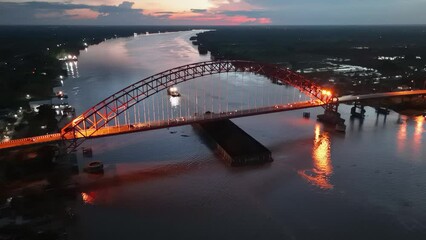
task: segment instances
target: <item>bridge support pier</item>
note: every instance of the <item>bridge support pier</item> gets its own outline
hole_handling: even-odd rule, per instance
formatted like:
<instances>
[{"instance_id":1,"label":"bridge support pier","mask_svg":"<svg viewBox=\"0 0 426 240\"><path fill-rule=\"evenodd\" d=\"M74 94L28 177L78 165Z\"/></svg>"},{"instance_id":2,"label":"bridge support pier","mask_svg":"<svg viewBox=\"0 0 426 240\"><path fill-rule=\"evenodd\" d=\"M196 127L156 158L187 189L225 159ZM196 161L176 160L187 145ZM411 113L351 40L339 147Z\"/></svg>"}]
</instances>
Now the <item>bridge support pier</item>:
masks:
<instances>
[{"instance_id":1,"label":"bridge support pier","mask_svg":"<svg viewBox=\"0 0 426 240\"><path fill-rule=\"evenodd\" d=\"M380 113L377 111L376 119L375 124L375 126L378 126L379 118L381 114L382 113ZM383 114L384 118L383 116L383 125L385 125L387 120L387 116L389 113L385 114Z\"/></svg>"},{"instance_id":2,"label":"bridge support pier","mask_svg":"<svg viewBox=\"0 0 426 240\"><path fill-rule=\"evenodd\" d=\"M390 114L390 110L387 108L380 107L376 107L376 111L377 115L381 115L379 114L385 115L385 116Z\"/></svg>"},{"instance_id":3,"label":"bridge support pier","mask_svg":"<svg viewBox=\"0 0 426 240\"><path fill-rule=\"evenodd\" d=\"M364 119L365 115L365 111L366 112L364 108L364 105L361 104L357 102L355 102L353 107L351 109L351 117L360 118L360 119ZM359 110L359 111L356 110L360 109Z\"/></svg>"},{"instance_id":4,"label":"bridge support pier","mask_svg":"<svg viewBox=\"0 0 426 240\"><path fill-rule=\"evenodd\" d=\"M321 114L317 116L317 120L325 124L331 125L335 127L336 130L341 132L345 132L346 129L346 125L344 124L345 120L343 119L338 111L338 103L331 103L326 106L324 114Z\"/></svg>"}]
</instances>

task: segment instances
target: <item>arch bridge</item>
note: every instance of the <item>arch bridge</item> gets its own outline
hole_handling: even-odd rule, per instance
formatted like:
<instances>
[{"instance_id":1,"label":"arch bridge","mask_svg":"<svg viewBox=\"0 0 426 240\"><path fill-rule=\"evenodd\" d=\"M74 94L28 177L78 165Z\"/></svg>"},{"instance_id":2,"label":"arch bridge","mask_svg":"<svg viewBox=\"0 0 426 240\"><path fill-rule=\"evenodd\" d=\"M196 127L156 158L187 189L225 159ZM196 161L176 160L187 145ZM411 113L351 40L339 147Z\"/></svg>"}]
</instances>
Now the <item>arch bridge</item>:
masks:
<instances>
[{"instance_id":1,"label":"arch bridge","mask_svg":"<svg viewBox=\"0 0 426 240\"><path fill-rule=\"evenodd\" d=\"M329 90L322 87L301 75L279 65L237 60L224 60L222 61L209 61L185 65L164 71L141 80L113 94L87 110L61 129L60 133L13 140L6 142L0 143L0 149L5 148L64 140L68 143L71 150L79 146L85 139L178 126L207 121L226 119L321 106L329 110L337 112L338 103L395 97L426 95L426 90L380 93L355 96L346 96L338 98ZM235 95L235 92L221 85L221 79L211 77L203 86L203 92L197 84L198 81L190 81L208 76L219 75L225 73L250 73L266 77L276 84L270 84L269 88L262 88L249 92L241 93L237 100L227 95ZM187 94L172 93L168 91L178 84L196 84L188 90ZM284 92L278 92L272 93L272 90L284 91L284 86L291 86L294 91L298 90L301 92L293 92L293 99L283 99ZM212 92L222 100L211 99L211 107L205 107L209 104L206 98L210 94L206 91ZM164 102L164 94L158 94L166 90L170 96L170 104ZM172 102L181 98L183 102L177 111ZM235 83L241 81L235 78L224 84ZM235 85L240 88L245 84ZM203 102L204 108L198 106ZM235 106L235 101L239 102L239 105ZM306 99L301 99L302 93ZM271 96L276 98L271 100Z\"/></svg>"},{"instance_id":2,"label":"arch bridge","mask_svg":"<svg viewBox=\"0 0 426 240\"><path fill-rule=\"evenodd\" d=\"M330 91L323 89L315 83L307 79L301 75L281 66L272 64L263 64L249 61L231 60L224 61L212 61L190 64L174 68L151 76L137 82L117 92L103 100L80 115L67 125L61 131L61 137L66 140L83 139L103 135L98 131L109 130L108 124L113 121L119 116L138 103L154 95L171 87L190 80L210 75L235 72L246 72L263 75L274 81L291 86L299 90L311 98L316 100L315 105L324 105L336 100ZM247 109L249 110L228 114L212 114L208 117L201 117L204 119L208 118L212 119L233 117L260 114L271 112L272 109ZM168 118L167 123L161 123L156 126L150 123L150 128L159 128L165 125L180 125L175 121L171 121ZM277 104L274 108L280 110ZM311 106L314 104L309 104L306 106ZM281 110L285 110L282 106Z\"/></svg>"}]
</instances>

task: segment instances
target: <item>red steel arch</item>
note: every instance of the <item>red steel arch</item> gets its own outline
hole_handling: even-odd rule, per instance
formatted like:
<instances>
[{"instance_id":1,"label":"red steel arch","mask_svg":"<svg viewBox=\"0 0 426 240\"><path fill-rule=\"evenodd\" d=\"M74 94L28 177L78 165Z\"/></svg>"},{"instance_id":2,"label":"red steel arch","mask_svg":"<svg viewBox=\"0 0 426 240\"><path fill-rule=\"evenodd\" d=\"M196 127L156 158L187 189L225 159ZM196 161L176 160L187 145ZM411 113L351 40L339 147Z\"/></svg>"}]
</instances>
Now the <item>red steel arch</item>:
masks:
<instances>
[{"instance_id":1,"label":"red steel arch","mask_svg":"<svg viewBox=\"0 0 426 240\"><path fill-rule=\"evenodd\" d=\"M330 92L324 90L318 85L302 76L286 68L273 64L263 64L249 61L231 60L222 60L220 61L210 61L191 64L186 65L167 70L139 81L115 93L92 107L61 129L61 137L66 140L73 140L76 133L86 138L90 137L99 129L105 126L116 117L121 114L134 105L153 95L174 85L193 79L204 76L222 73L235 72L249 72L263 75L270 78L292 86L309 95L313 98L319 99L324 103L329 103L335 99Z\"/></svg>"}]
</instances>

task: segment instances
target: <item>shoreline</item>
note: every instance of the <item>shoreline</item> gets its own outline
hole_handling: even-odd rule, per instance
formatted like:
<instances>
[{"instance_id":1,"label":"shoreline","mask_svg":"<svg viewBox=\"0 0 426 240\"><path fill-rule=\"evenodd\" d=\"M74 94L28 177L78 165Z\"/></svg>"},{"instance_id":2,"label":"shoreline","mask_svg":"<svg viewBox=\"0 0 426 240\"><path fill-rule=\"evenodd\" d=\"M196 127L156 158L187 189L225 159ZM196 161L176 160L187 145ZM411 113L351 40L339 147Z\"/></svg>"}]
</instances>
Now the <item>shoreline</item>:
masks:
<instances>
[{"instance_id":1,"label":"shoreline","mask_svg":"<svg viewBox=\"0 0 426 240\"><path fill-rule=\"evenodd\" d=\"M22 113L30 111L30 102L37 101L52 101L55 97L54 89L62 86L61 82L65 81L70 77L67 73L64 61L59 59L61 56L74 55L78 59L80 53L89 47L97 45L103 42L120 38L125 38L138 37L187 31L195 31L199 29L186 26L122 27L111 27L105 28L97 26L93 27L63 26L20 26L16 27L6 26L0 26L8 32L12 32L12 36L8 36L8 39L1 40L0 43L13 42L14 38L23 35L32 35L36 28L42 32L35 36L34 43L30 42L24 42L15 44L15 48L12 47L9 54L0 58L0 77L3 77L6 85L14 86L8 82L14 83L20 81L25 81L19 85L26 86L26 82L31 81L32 86L15 90L2 89L3 96L0 100L0 109L3 111L0 115L0 133L0 139L12 139L16 132L16 124L20 125L19 129L26 128L20 122L28 123L27 127L33 122L34 114L24 114ZM67 37L62 36L46 42L40 40L46 37L42 34L50 34L56 37L61 34ZM24 132L18 130L19 137L35 135L29 130ZM27 53L27 48L29 48L34 56L25 57ZM40 46L35 44L39 41L44 42ZM28 67L37 65L38 63L42 67ZM35 49L30 48L33 44ZM6 122L1 125L1 121ZM204 30L203 27L198 30ZM71 33L67 32L71 29ZM18 60L16 56L20 56Z\"/></svg>"}]
</instances>

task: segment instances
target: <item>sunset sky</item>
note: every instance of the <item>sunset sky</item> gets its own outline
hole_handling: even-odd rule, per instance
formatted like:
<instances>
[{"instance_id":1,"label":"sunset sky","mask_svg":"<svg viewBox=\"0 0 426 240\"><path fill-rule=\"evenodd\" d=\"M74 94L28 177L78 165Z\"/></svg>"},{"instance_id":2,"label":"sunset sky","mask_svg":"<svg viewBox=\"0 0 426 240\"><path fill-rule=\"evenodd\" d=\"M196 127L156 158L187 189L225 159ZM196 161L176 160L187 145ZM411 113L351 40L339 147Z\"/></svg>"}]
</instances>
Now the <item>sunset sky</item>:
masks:
<instances>
[{"instance_id":1,"label":"sunset sky","mask_svg":"<svg viewBox=\"0 0 426 240\"><path fill-rule=\"evenodd\" d=\"M15 24L63 24L86 25L176 25L260 25L264 24L285 25L319 25L374 24L426 24L426 0L136 0L132 1L108 0L54 0L32 1L19 0L15 1L6 1L0 0L0 24L4 25Z\"/></svg>"}]
</instances>

